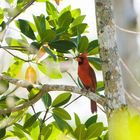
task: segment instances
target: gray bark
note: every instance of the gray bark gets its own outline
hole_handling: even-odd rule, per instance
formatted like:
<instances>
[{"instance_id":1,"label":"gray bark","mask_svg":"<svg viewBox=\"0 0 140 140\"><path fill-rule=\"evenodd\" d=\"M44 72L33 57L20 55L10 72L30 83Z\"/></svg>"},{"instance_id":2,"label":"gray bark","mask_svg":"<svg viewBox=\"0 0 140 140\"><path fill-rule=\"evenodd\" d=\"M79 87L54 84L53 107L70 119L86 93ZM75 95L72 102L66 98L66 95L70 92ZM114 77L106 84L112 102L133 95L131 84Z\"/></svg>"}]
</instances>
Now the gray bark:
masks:
<instances>
[{"instance_id":1,"label":"gray bark","mask_svg":"<svg viewBox=\"0 0 140 140\"><path fill-rule=\"evenodd\" d=\"M96 12L97 26L98 38L100 46L100 55L102 62L102 67L103 75L105 83L105 92L107 103L106 107L106 111L110 114L112 110L119 108L124 105L126 104L124 92L123 87L122 77L121 72L119 60L118 49L116 44L115 33L115 27L113 23L113 13L111 0L96 0Z\"/></svg>"}]
</instances>

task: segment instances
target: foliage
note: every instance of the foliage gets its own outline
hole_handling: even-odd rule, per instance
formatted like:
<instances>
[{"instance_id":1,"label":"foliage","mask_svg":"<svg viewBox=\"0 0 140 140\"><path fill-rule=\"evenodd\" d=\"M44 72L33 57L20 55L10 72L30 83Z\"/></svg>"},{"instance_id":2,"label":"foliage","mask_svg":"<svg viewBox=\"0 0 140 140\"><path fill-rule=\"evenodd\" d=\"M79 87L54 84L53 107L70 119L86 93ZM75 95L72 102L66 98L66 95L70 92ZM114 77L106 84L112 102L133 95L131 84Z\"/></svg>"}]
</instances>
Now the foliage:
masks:
<instances>
[{"instance_id":1,"label":"foliage","mask_svg":"<svg viewBox=\"0 0 140 140\"><path fill-rule=\"evenodd\" d=\"M138 112L133 112L133 113L127 110L128 109L122 109L124 110L120 110L114 111L112 118L110 119L110 123L109 127L110 133L109 138L111 139L113 138L115 140L134 140L132 139L139 140L140 138L139 132L140 122L140 114L139 116ZM125 134L124 132L125 129Z\"/></svg>"},{"instance_id":2,"label":"foliage","mask_svg":"<svg viewBox=\"0 0 140 140\"><path fill-rule=\"evenodd\" d=\"M89 60L92 66L101 71L101 61L98 56L99 50L99 45L97 40L90 41L86 35L88 26L84 21L86 15L82 15L80 9L72 9L70 5L66 7L59 12L55 5L48 0L36 0L37 3L42 2L46 4L46 13L39 15L33 15L33 22L28 19L23 19L18 17L25 10L36 1L34 0L6 0L7 7L0 7L0 25L1 33L3 37L0 39L1 43L1 47L6 42L8 47L7 52L14 57L4 74L14 78L24 79L34 84L44 85L38 79L38 75L42 75L45 77L56 80L63 78L63 71L61 71L59 63L63 62L67 62L69 58L67 56L73 58L79 54L85 52L90 55ZM91 116L84 124L76 112L74 116L76 125L72 126L67 122L73 118L65 108L73 102L71 98L73 94L69 92L60 93L55 99L50 93L47 93L41 98L44 105L45 111L39 111L38 113L32 105L33 113L28 113L28 108L22 110L18 112L3 114L0 115L0 139L16 137L22 140L29 140L27 139L40 140L64 139L66 140L71 138L81 140L107 140L107 135L105 135L106 129L101 122L97 122L98 115ZM40 93L38 89L32 87L26 90L28 97L26 98L17 96L14 92L19 92L17 87L5 80L1 79L0 82L0 109L12 108L12 107L20 105L34 98ZM10 24L14 21L16 30L19 30L18 38L15 36L4 36ZM97 86L97 94L104 90L104 85L103 81L98 81ZM83 87L79 80L74 80L82 89ZM47 122L50 117L54 118L52 122ZM56 4L60 5L60 0L55 0ZM8 130L9 125L12 129ZM9 50L16 50L13 52Z\"/></svg>"}]
</instances>

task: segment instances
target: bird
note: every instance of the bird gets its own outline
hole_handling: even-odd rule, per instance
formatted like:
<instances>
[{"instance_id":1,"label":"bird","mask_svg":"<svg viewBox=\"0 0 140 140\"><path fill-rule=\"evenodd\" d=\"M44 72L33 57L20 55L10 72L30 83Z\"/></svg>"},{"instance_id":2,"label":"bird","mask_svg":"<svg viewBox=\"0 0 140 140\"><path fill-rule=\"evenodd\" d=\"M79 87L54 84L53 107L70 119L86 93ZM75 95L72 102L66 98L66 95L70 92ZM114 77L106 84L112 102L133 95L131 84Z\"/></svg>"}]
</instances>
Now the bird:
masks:
<instances>
[{"instance_id":1,"label":"bird","mask_svg":"<svg viewBox=\"0 0 140 140\"><path fill-rule=\"evenodd\" d=\"M86 89L91 91L95 93L96 92L97 82L95 73L93 69L90 65L88 60L88 56L87 58L88 54L86 53L82 53L76 57L76 59L78 63L78 75L80 79L80 80ZM91 111L92 113L96 113L97 111L97 105L95 101L91 100Z\"/></svg>"}]
</instances>

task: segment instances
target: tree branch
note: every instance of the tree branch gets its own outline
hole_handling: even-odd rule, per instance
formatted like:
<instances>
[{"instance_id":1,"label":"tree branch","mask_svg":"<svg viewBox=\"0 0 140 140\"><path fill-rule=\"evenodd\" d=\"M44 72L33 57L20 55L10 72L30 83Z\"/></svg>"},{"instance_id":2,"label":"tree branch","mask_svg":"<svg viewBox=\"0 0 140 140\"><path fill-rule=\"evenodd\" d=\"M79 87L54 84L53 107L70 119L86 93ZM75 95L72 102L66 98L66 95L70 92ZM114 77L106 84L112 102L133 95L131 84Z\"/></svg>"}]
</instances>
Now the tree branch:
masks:
<instances>
[{"instance_id":1,"label":"tree branch","mask_svg":"<svg viewBox=\"0 0 140 140\"><path fill-rule=\"evenodd\" d=\"M28 89L30 87L34 87L40 89L39 93L33 98L30 100L20 105L16 106L12 108L9 108L0 110L0 114L4 114L12 112L15 112L21 110L30 106L37 102L43 95L50 91L68 91L82 95L88 97L90 99L95 101L103 106L105 105L105 101L103 97L101 97L98 95L85 89L81 89L75 86L63 85L52 85L46 84L42 86L40 85L33 85L29 82L25 80L21 80L12 78L8 76L3 75L5 74L0 74L0 79L3 79L8 81L13 84L18 86L21 87Z\"/></svg>"},{"instance_id":2,"label":"tree branch","mask_svg":"<svg viewBox=\"0 0 140 140\"><path fill-rule=\"evenodd\" d=\"M29 7L36 1L34 0L32 0L24 6L23 9L19 10L21 11L19 12L6 23L8 25L17 17Z\"/></svg>"}]
</instances>

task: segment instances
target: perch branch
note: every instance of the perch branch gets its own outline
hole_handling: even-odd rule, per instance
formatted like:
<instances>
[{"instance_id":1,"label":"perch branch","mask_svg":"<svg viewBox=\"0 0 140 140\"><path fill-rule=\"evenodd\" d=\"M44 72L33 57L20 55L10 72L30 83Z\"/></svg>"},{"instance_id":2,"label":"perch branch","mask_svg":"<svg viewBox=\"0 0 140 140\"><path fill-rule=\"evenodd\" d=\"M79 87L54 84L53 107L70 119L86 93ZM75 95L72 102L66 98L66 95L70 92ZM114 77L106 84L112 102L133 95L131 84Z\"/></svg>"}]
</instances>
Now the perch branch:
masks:
<instances>
[{"instance_id":1,"label":"perch branch","mask_svg":"<svg viewBox=\"0 0 140 140\"><path fill-rule=\"evenodd\" d=\"M43 85L33 85L29 82L25 80L21 80L12 78L8 76L3 75L5 74L0 74L0 79L3 79L8 81L13 84L18 86L21 87L28 89L30 87L32 87L40 89L39 93L33 98L30 100L20 105L16 106L12 108L2 109L0 110L0 114L4 114L12 112L15 112L21 110L30 106L37 102L40 98L48 92L51 91L68 91L82 95L88 97L90 99L95 101L103 106L105 105L105 101L103 97L101 97L98 95L85 89L81 89L75 86L63 85L52 85L46 84L42 86Z\"/></svg>"}]
</instances>

